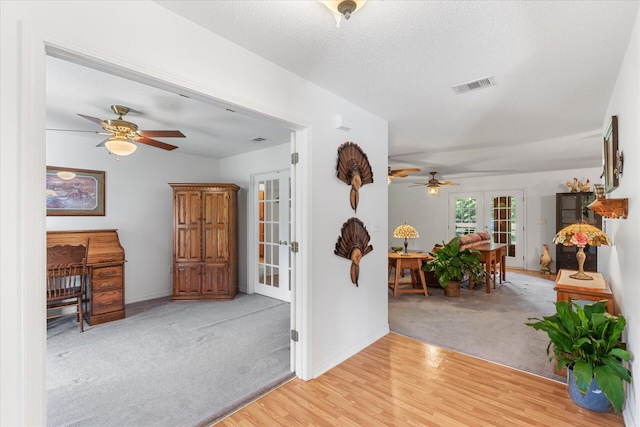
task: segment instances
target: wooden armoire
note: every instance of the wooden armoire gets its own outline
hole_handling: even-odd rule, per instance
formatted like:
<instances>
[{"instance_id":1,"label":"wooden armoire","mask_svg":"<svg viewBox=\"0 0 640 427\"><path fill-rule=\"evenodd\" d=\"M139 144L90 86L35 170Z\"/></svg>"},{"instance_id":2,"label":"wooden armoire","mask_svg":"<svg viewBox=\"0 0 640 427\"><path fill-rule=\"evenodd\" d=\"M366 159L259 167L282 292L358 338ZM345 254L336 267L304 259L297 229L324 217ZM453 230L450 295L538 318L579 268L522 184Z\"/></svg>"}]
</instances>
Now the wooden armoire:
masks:
<instances>
[{"instance_id":1,"label":"wooden armoire","mask_svg":"<svg viewBox=\"0 0 640 427\"><path fill-rule=\"evenodd\" d=\"M198 183L194 184L172 183L173 192L173 299L233 299L238 289L238 255L237 194L240 188L234 184Z\"/></svg>"}]
</instances>

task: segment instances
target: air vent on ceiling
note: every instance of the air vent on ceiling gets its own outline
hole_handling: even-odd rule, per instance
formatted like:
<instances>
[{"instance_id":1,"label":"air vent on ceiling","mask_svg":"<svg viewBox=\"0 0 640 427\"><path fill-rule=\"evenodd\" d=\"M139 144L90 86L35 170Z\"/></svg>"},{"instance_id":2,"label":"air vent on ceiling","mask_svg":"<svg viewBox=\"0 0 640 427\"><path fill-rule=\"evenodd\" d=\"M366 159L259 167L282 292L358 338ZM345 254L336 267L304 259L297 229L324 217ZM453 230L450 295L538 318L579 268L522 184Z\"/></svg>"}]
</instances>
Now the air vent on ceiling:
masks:
<instances>
[{"instance_id":1,"label":"air vent on ceiling","mask_svg":"<svg viewBox=\"0 0 640 427\"><path fill-rule=\"evenodd\" d=\"M452 86L452 88L456 94L460 94L468 92L472 90L479 89L495 85L495 81L492 75L488 77L484 78L464 83L458 85Z\"/></svg>"},{"instance_id":2,"label":"air vent on ceiling","mask_svg":"<svg viewBox=\"0 0 640 427\"><path fill-rule=\"evenodd\" d=\"M261 142L266 141L266 138L261 137L257 137L252 139L253 142Z\"/></svg>"}]
</instances>

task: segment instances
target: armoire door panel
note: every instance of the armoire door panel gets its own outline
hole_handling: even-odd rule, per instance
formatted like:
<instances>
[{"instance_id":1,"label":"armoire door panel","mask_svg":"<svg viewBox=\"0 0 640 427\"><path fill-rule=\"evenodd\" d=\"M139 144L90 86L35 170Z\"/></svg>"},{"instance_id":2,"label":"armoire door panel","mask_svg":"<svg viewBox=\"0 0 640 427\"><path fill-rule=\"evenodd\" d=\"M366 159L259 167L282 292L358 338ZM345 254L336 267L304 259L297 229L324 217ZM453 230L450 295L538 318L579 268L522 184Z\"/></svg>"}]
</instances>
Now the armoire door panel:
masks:
<instances>
[{"instance_id":1,"label":"armoire door panel","mask_svg":"<svg viewBox=\"0 0 640 427\"><path fill-rule=\"evenodd\" d=\"M222 296L228 294L228 266L225 264L205 264L203 278L204 278L202 292L203 295L217 295Z\"/></svg>"},{"instance_id":2,"label":"armoire door panel","mask_svg":"<svg viewBox=\"0 0 640 427\"><path fill-rule=\"evenodd\" d=\"M200 292L200 283L202 279L202 268L200 264L176 264L174 271L174 297L197 297Z\"/></svg>"}]
</instances>

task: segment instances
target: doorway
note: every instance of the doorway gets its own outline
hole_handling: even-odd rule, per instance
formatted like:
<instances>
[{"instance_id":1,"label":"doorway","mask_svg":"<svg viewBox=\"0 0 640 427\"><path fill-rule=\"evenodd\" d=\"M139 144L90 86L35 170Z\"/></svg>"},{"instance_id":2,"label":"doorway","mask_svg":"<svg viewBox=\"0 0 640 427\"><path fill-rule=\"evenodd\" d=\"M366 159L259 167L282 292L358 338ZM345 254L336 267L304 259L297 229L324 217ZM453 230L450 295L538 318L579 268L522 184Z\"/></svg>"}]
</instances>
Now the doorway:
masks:
<instances>
[{"instance_id":1,"label":"doorway","mask_svg":"<svg viewBox=\"0 0 640 427\"><path fill-rule=\"evenodd\" d=\"M291 365L291 371L298 371L303 361L301 357L294 359L294 352L295 346L300 344L292 341L290 353L291 353L291 359L299 363L296 365ZM293 300L292 302L290 294L288 302L291 302L291 325L293 325L295 321L294 315L300 316L302 308L298 310L294 310L295 306ZM290 215L287 211L287 231L289 231L292 223L297 225L299 222L295 220L295 215ZM292 183L289 177L286 182L287 194L287 199L290 203L291 199L292 187ZM298 139L298 145L303 145L307 143L308 139L306 137L302 137ZM298 177L304 176L306 173L306 168L300 168L298 171ZM288 272L287 276L291 275L290 274L291 268L291 262L289 262L286 268L287 272ZM163 190L166 185L166 179L161 184ZM289 336L289 328L287 327L286 331ZM285 125L283 123L279 123L280 127ZM277 277L278 275L277 273L271 275ZM290 287L287 283L287 287L290 292ZM246 179L247 174L242 178ZM300 209L296 212L302 212ZM290 258L287 258L288 261L291 261ZM239 178L233 177L234 180ZM290 127L298 127L292 125ZM246 244L250 244L249 242L245 242ZM282 277L282 273L278 274ZM120 77L123 77L127 78L124 75ZM284 259L284 256L279 258ZM75 62L74 60L69 62ZM186 92L184 89L182 92ZM295 186L293 186L293 187L295 191ZM287 241L289 240L287 237ZM292 141L293 144L293 138Z\"/></svg>"},{"instance_id":2,"label":"doorway","mask_svg":"<svg viewBox=\"0 0 640 427\"><path fill-rule=\"evenodd\" d=\"M280 170L278 171L254 175L252 180L254 190L253 194L258 195L255 200L257 216L254 230L258 230L251 240L257 245L257 257L251 263L254 267L254 292L291 303L291 284L292 280L291 259L291 175L289 170Z\"/></svg>"},{"instance_id":3,"label":"doorway","mask_svg":"<svg viewBox=\"0 0 640 427\"><path fill-rule=\"evenodd\" d=\"M495 243L502 243L507 245L507 267L524 268L524 250L526 246L524 228L524 201L523 190L491 190L486 192L449 193L449 230L456 236L483 231L491 234L491 241Z\"/></svg>"}]
</instances>

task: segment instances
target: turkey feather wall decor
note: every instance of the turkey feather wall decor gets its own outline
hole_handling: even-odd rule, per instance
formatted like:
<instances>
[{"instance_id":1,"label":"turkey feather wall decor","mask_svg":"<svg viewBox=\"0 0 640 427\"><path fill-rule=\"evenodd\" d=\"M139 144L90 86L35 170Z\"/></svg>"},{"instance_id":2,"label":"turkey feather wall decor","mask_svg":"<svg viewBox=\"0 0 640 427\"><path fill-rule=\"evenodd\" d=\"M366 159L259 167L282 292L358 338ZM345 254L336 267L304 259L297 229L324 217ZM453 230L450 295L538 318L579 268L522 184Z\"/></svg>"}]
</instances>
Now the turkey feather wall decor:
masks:
<instances>
[{"instance_id":1,"label":"turkey feather wall decor","mask_svg":"<svg viewBox=\"0 0 640 427\"><path fill-rule=\"evenodd\" d=\"M350 193L350 202L352 209L356 212L359 200L359 189L366 184L373 183L373 175L369 161L367 156L359 146L353 142L347 141L338 148L336 174L339 179L352 187Z\"/></svg>"},{"instance_id":2,"label":"turkey feather wall decor","mask_svg":"<svg viewBox=\"0 0 640 427\"><path fill-rule=\"evenodd\" d=\"M341 233L335 246L334 254L352 261L350 272L351 281L358 287L359 269L359 264L362 258L373 250L372 244L369 246L370 236L363 223L359 218L352 217L345 222L342 226Z\"/></svg>"}]
</instances>

